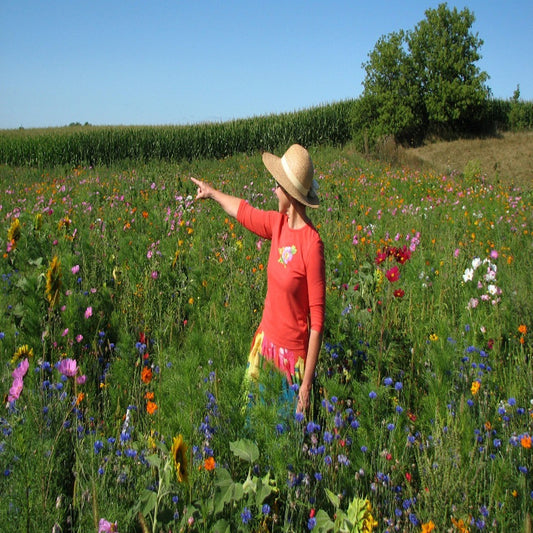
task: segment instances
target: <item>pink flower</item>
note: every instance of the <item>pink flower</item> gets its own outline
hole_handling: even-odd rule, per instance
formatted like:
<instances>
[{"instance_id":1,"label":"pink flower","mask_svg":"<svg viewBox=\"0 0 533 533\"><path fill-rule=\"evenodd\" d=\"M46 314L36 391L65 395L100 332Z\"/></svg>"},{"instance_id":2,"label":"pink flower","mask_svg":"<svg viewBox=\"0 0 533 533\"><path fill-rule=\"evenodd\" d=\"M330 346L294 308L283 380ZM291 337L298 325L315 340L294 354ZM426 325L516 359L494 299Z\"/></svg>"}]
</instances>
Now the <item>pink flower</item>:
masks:
<instances>
[{"instance_id":1,"label":"pink flower","mask_svg":"<svg viewBox=\"0 0 533 533\"><path fill-rule=\"evenodd\" d=\"M494 259L498 258L498 252L496 250L492 250L490 253L490 257Z\"/></svg>"},{"instance_id":2,"label":"pink flower","mask_svg":"<svg viewBox=\"0 0 533 533\"><path fill-rule=\"evenodd\" d=\"M152 271L151 275L152 279L157 279L158 277L158 271Z\"/></svg>"},{"instance_id":3,"label":"pink flower","mask_svg":"<svg viewBox=\"0 0 533 533\"><path fill-rule=\"evenodd\" d=\"M98 533L110 533L117 532L117 523L112 523L104 519L100 519Z\"/></svg>"},{"instance_id":4,"label":"pink flower","mask_svg":"<svg viewBox=\"0 0 533 533\"><path fill-rule=\"evenodd\" d=\"M83 335L79 334L76 336L76 340L79 344L83 339Z\"/></svg>"},{"instance_id":5,"label":"pink flower","mask_svg":"<svg viewBox=\"0 0 533 533\"><path fill-rule=\"evenodd\" d=\"M62 335L61 333L62 337L64 337L68 334L69 330L68 328L65 328L62 333Z\"/></svg>"},{"instance_id":6,"label":"pink flower","mask_svg":"<svg viewBox=\"0 0 533 533\"><path fill-rule=\"evenodd\" d=\"M83 385L86 381L86 375L81 375L76 378L76 383L79 385Z\"/></svg>"},{"instance_id":7,"label":"pink flower","mask_svg":"<svg viewBox=\"0 0 533 533\"><path fill-rule=\"evenodd\" d=\"M72 275L73 273L74 275L78 273L80 269L80 266L78 265L76 265L71 268Z\"/></svg>"},{"instance_id":8,"label":"pink flower","mask_svg":"<svg viewBox=\"0 0 533 533\"><path fill-rule=\"evenodd\" d=\"M60 373L68 377L74 377L76 374L78 369L76 360L69 358L65 358L60 361L57 368Z\"/></svg>"},{"instance_id":9,"label":"pink flower","mask_svg":"<svg viewBox=\"0 0 533 533\"><path fill-rule=\"evenodd\" d=\"M17 367L13 372L11 376L15 379L19 378L22 379L25 375L29 367L29 363L28 358L25 358Z\"/></svg>"},{"instance_id":10,"label":"pink flower","mask_svg":"<svg viewBox=\"0 0 533 533\"><path fill-rule=\"evenodd\" d=\"M84 314L85 318L86 319L87 319L92 316L92 307L88 306Z\"/></svg>"},{"instance_id":11,"label":"pink flower","mask_svg":"<svg viewBox=\"0 0 533 533\"><path fill-rule=\"evenodd\" d=\"M16 377L13 381L12 387L10 388L8 398L8 402L11 402L17 400L20 396L21 393L23 389L23 382L22 378Z\"/></svg>"}]
</instances>

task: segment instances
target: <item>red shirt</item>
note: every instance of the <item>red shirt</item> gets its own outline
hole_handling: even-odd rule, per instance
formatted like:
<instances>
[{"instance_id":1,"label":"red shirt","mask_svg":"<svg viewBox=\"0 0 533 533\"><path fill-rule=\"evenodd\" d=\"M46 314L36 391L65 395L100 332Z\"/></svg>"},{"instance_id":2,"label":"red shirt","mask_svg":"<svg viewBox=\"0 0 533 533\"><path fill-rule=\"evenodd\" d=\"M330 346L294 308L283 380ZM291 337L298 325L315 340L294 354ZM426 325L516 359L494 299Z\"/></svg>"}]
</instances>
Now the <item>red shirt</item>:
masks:
<instances>
[{"instance_id":1,"label":"red shirt","mask_svg":"<svg viewBox=\"0 0 533 533\"><path fill-rule=\"evenodd\" d=\"M317 230L311 224L295 230L288 227L288 217L276 211L265 211L254 208L243 200L238 207L237 219L243 226L259 236L271 241L267 270L267 290L262 319L260 327L268 338L281 347L306 355L310 328L321 333L324 326L325 304L325 277L324 246Z\"/></svg>"}]
</instances>

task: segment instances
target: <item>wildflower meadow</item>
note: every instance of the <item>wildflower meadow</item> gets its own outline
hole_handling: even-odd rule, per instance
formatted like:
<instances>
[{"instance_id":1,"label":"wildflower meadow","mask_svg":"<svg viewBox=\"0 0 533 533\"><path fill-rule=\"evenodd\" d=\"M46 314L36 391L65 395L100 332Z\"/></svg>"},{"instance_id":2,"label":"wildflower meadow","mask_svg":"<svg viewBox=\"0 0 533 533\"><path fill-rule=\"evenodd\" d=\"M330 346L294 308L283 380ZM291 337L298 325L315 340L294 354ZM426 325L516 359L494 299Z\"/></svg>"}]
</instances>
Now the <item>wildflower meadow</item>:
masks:
<instances>
[{"instance_id":1,"label":"wildflower meadow","mask_svg":"<svg viewBox=\"0 0 533 533\"><path fill-rule=\"evenodd\" d=\"M325 243L327 286L325 333L309 412L305 416L284 412L267 398L247 408L242 383L251 339L262 313L269 244L244 230L213 202L196 202L190 176L200 178L261 208L277 209L272 182L257 153L204 161L131 163L109 167L0 168L0 390L3 399L0 415L0 520L2 531L107 532L432 532L530 532L533 509L533 304L530 291L533 268L533 192L488 181L478 173L437 174L387 166L361 158L349 147L311 148L322 205L310 214Z\"/></svg>"}]
</instances>

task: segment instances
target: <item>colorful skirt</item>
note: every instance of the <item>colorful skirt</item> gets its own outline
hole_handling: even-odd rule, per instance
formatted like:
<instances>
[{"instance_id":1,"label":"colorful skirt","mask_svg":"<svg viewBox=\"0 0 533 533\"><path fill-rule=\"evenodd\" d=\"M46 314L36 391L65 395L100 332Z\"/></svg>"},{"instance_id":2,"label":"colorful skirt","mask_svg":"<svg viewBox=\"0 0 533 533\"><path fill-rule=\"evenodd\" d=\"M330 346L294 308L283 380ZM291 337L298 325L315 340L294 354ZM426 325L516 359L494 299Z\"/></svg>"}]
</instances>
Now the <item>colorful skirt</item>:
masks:
<instances>
[{"instance_id":1,"label":"colorful skirt","mask_svg":"<svg viewBox=\"0 0 533 533\"><path fill-rule=\"evenodd\" d=\"M244 410L249 409L258 404L264 407L271 405L275 406L280 416L288 418L294 415L298 396L298 391L304 375L305 363L305 354L286 349L278 346L267 338L262 330L258 330L254 337L249 355L247 368L244 380Z\"/></svg>"},{"instance_id":2,"label":"colorful skirt","mask_svg":"<svg viewBox=\"0 0 533 533\"><path fill-rule=\"evenodd\" d=\"M284 375L289 385L300 384L303 378L305 366L305 352L300 353L276 345L275 343L268 339L262 330L258 330L254 337L248 359L247 376L253 380L258 380L262 369L273 367Z\"/></svg>"}]
</instances>

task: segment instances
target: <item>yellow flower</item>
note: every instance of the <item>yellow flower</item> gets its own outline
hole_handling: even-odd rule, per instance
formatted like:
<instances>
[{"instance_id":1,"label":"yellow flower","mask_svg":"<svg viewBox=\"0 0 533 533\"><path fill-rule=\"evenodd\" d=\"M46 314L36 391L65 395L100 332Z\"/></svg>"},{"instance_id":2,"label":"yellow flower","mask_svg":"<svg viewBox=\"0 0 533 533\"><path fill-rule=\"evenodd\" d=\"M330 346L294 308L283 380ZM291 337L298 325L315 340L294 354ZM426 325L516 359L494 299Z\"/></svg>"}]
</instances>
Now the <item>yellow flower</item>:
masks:
<instances>
[{"instance_id":1,"label":"yellow flower","mask_svg":"<svg viewBox=\"0 0 533 533\"><path fill-rule=\"evenodd\" d=\"M471 386L471 391L472 395L476 395L479 392L481 384L477 379L475 382L474 380Z\"/></svg>"},{"instance_id":2,"label":"yellow flower","mask_svg":"<svg viewBox=\"0 0 533 533\"><path fill-rule=\"evenodd\" d=\"M183 440L181 433L178 437L174 437L171 451L174 463L176 470L178 482L187 482L187 460L186 456L187 452L187 447Z\"/></svg>"},{"instance_id":3,"label":"yellow flower","mask_svg":"<svg viewBox=\"0 0 533 533\"><path fill-rule=\"evenodd\" d=\"M7 234L7 238L9 242L11 242L13 246L16 246L17 241L21 238L21 233L20 222L18 218L15 218L12 222Z\"/></svg>"},{"instance_id":4,"label":"yellow flower","mask_svg":"<svg viewBox=\"0 0 533 533\"><path fill-rule=\"evenodd\" d=\"M429 337L430 341L434 342L438 340L438 336L434 333L432 333Z\"/></svg>"},{"instance_id":5,"label":"yellow flower","mask_svg":"<svg viewBox=\"0 0 533 533\"><path fill-rule=\"evenodd\" d=\"M30 348L27 344L19 347L14 354L11 363L14 364L21 359L28 357L33 357L34 353L32 348Z\"/></svg>"},{"instance_id":6,"label":"yellow flower","mask_svg":"<svg viewBox=\"0 0 533 533\"><path fill-rule=\"evenodd\" d=\"M51 307L55 307L59 302L59 300L62 282L61 279L62 275L61 270L61 264L59 258L55 255L50 264L46 277L46 296L51 306Z\"/></svg>"}]
</instances>

